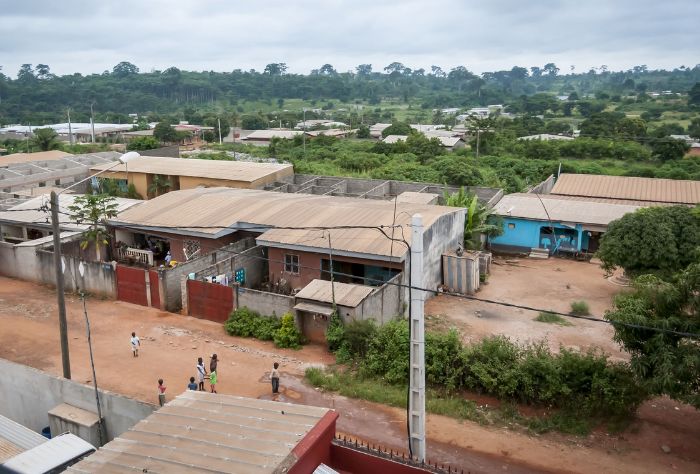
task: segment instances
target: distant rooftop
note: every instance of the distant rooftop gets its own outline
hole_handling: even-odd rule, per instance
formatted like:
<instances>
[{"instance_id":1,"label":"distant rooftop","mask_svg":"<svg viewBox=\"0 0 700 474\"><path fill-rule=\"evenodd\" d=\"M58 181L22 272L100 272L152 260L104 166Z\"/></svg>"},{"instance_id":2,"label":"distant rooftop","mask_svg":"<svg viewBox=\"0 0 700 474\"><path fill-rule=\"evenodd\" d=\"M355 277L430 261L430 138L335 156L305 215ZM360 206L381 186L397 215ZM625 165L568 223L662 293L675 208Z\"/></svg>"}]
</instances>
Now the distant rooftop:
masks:
<instances>
[{"instance_id":1,"label":"distant rooftop","mask_svg":"<svg viewBox=\"0 0 700 474\"><path fill-rule=\"evenodd\" d=\"M262 473L285 472L297 463L295 449L303 441L312 442L308 435L324 417L338 417L331 409L193 391L186 391L81 462L68 468L67 472L83 473L124 472L129 468L141 472L211 472Z\"/></svg>"},{"instance_id":2,"label":"distant rooftop","mask_svg":"<svg viewBox=\"0 0 700 474\"><path fill-rule=\"evenodd\" d=\"M252 140L250 141L259 140L269 140L276 137L283 139L290 139L303 134L303 132L299 130L256 130L241 138L241 140Z\"/></svg>"},{"instance_id":3,"label":"distant rooftop","mask_svg":"<svg viewBox=\"0 0 700 474\"><path fill-rule=\"evenodd\" d=\"M642 201L650 203L660 203L693 205L700 202L700 181L663 179L655 178L631 177L564 173L560 175L551 192L554 195L560 195L615 199Z\"/></svg>"},{"instance_id":4,"label":"distant rooftop","mask_svg":"<svg viewBox=\"0 0 700 474\"><path fill-rule=\"evenodd\" d=\"M292 164L258 163L254 162L219 160L211 160L192 158L148 157L138 158L110 169L104 176L108 178L110 173L121 172L138 173L206 178L235 181L248 182L252 183L269 175L292 168ZM103 171L112 164L92 166L91 172Z\"/></svg>"},{"instance_id":5,"label":"distant rooftop","mask_svg":"<svg viewBox=\"0 0 700 474\"><path fill-rule=\"evenodd\" d=\"M64 157L73 156L71 153L64 152L60 150L47 151L30 153L16 153L3 156L0 156L0 167L2 167L11 164L32 162L35 161L48 161L57 160Z\"/></svg>"}]
</instances>

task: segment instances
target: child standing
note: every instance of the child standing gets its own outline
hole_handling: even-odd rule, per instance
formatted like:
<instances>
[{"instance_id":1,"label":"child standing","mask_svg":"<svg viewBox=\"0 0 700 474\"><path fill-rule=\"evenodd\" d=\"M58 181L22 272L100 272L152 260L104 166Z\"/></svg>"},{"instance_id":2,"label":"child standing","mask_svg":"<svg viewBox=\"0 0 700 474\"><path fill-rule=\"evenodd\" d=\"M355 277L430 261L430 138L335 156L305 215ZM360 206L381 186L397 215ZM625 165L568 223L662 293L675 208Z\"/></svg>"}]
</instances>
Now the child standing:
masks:
<instances>
[{"instance_id":1,"label":"child standing","mask_svg":"<svg viewBox=\"0 0 700 474\"><path fill-rule=\"evenodd\" d=\"M190 382L187 387L189 389L187 390L196 391L198 390L198 385L199 384L195 383L195 377L190 377Z\"/></svg>"},{"instance_id":2,"label":"child standing","mask_svg":"<svg viewBox=\"0 0 700 474\"><path fill-rule=\"evenodd\" d=\"M216 389L217 379L217 374L216 370L214 370L210 372L210 376L209 376L211 388L211 393L217 393Z\"/></svg>"},{"instance_id":3,"label":"child standing","mask_svg":"<svg viewBox=\"0 0 700 474\"><path fill-rule=\"evenodd\" d=\"M158 395L159 403L161 407L165 404L165 396L166 386L165 388L163 379L159 379L158 382Z\"/></svg>"},{"instance_id":4,"label":"child standing","mask_svg":"<svg viewBox=\"0 0 700 474\"><path fill-rule=\"evenodd\" d=\"M200 356L198 360L196 368L197 372L197 377L199 390L201 391L205 391L204 383L204 379L207 373L206 369L204 365L203 360Z\"/></svg>"},{"instance_id":5,"label":"child standing","mask_svg":"<svg viewBox=\"0 0 700 474\"><path fill-rule=\"evenodd\" d=\"M132 332L131 335L131 340L130 340L132 351L134 357L138 357L138 353L140 346L140 339L136 336L135 332Z\"/></svg>"},{"instance_id":6,"label":"child standing","mask_svg":"<svg viewBox=\"0 0 700 474\"><path fill-rule=\"evenodd\" d=\"M273 368L270 374L271 381L272 387L272 392L273 394L277 394L279 390L279 377L280 377L278 369L279 365L276 361L273 365Z\"/></svg>"}]
</instances>

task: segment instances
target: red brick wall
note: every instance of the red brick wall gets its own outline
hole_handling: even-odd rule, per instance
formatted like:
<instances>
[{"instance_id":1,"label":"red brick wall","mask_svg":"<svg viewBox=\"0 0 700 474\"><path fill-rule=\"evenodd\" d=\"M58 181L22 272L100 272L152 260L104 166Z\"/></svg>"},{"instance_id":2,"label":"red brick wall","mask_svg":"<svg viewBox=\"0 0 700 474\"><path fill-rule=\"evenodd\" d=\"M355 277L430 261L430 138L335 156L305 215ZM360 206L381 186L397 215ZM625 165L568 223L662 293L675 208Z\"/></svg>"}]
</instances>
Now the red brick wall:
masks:
<instances>
[{"instance_id":1,"label":"red brick wall","mask_svg":"<svg viewBox=\"0 0 700 474\"><path fill-rule=\"evenodd\" d=\"M302 288L315 279L321 278L321 263L323 259L329 259L328 253L319 253L303 252L270 247L268 251L269 265L269 276L270 280L275 282L282 278L286 279L290 284L292 288ZM389 267L403 270L403 263L393 263L381 261L348 257L339 257L333 256L334 260L345 262ZM299 275L284 272L284 266L285 254L299 255Z\"/></svg>"}]
</instances>

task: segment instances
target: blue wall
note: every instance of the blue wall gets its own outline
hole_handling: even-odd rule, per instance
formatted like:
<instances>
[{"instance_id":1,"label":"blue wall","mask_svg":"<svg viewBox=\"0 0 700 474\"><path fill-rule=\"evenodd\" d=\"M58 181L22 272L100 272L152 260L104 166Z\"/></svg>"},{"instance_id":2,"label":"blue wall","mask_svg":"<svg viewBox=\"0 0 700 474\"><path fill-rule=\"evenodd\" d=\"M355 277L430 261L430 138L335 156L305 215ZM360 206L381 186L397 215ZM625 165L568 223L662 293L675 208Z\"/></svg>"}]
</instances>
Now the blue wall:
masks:
<instances>
[{"instance_id":1,"label":"blue wall","mask_svg":"<svg viewBox=\"0 0 700 474\"><path fill-rule=\"evenodd\" d=\"M550 223L547 221L542 221L508 217L503 217L503 228L504 232L501 236L490 239L491 244L504 246L521 247L525 249L536 248L551 248L552 244L546 245L545 239L540 239L541 228L550 228ZM570 242L573 246L572 250L580 251L588 247L588 234L582 230L582 224L576 224L575 228L565 226L558 222L552 222L558 242L557 245L561 246L567 239L561 239L560 235L564 234L573 238ZM515 227L510 229L509 224Z\"/></svg>"}]
</instances>

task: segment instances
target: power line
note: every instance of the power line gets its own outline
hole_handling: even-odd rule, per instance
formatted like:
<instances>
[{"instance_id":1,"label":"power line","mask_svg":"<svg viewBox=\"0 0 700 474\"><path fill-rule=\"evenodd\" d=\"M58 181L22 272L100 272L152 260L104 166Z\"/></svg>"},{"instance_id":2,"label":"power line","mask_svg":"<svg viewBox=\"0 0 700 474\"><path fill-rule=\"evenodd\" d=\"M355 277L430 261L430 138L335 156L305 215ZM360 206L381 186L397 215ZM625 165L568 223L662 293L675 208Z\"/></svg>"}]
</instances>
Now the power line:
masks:
<instances>
[{"instance_id":1,"label":"power line","mask_svg":"<svg viewBox=\"0 0 700 474\"><path fill-rule=\"evenodd\" d=\"M696 339L700 339L700 334L678 331L667 329L630 323L613 321L606 320L599 316L587 316L564 313L558 311L539 308L513 303L488 299L470 295L466 295L458 293L441 291L400 283L333 271L334 276L347 277L373 283L390 285L402 288L424 291L436 295L443 295L491 304L537 312L545 312L569 318L585 320L598 323L608 324L614 326L621 326L636 329L647 330ZM270 259L263 256L252 255L248 255L232 250L223 248L216 250L223 252L246 258L252 258L274 263L284 264L283 260ZM322 274L324 270L306 265L299 264L297 267L317 271Z\"/></svg>"}]
</instances>

